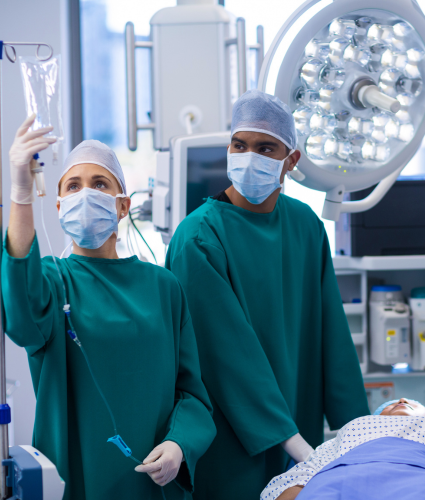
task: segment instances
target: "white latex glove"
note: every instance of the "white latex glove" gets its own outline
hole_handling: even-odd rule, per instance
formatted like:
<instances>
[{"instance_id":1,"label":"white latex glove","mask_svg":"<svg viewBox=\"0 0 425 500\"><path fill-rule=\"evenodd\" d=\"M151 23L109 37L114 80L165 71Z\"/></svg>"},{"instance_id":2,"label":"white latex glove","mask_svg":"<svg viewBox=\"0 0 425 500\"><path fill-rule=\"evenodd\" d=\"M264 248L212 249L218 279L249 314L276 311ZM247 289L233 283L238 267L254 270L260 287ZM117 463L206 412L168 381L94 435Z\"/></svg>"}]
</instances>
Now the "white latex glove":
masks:
<instances>
[{"instance_id":1,"label":"white latex glove","mask_svg":"<svg viewBox=\"0 0 425 500\"><path fill-rule=\"evenodd\" d=\"M142 465L138 466L134 469L138 472L143 472L148 474L157 485L164 486L176 478L183 460L183 454L181 448L174 441L165 441L153 449L151 453L145 458Z\"/></svg>"},{"instance_id":2,"label":"white latex glove","mask_svg":"<svg viewBox=\"0 0 425 500\"><path fill-rule=\"evenodd\" d=\"M284 450L293 458L296 463L307 461L309 457L314 450L302 437L299 433L298 433L282 443L281 444Z\"/></svg>"},{"instance_id":3,"label":"white latex glove","mask_svg":"<svg viewBox=\"0 0 425 500\"><path fill-rule=\"evenodd\" d=\"M54 129L51 127L42 128L29 133L28 130L37 116L34 114L27 118L17 131L15 138L9 153L11 174L11 200L18 204L29 204L34 201L33 188L34 175L30 168L34 166L33 155L45 149L51 144L56 142L56 138L46 137L42 136Z\"/></svg>"}]
</instances>

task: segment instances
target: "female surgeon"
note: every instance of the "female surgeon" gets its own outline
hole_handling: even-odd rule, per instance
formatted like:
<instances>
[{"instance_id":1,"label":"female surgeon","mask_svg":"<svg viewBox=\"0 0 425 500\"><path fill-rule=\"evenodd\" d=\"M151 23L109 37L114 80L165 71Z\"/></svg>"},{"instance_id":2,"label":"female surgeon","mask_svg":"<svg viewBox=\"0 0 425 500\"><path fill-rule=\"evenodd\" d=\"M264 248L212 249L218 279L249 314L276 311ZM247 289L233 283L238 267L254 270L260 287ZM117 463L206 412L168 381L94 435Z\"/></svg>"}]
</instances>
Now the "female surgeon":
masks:
<instances>
[{"instance_id":1,"label":"female surgeon","mask_svg":"<svg viewBox=\"0 0 425 500\"><path fill-rule=\"evenodd\" d=\"M58 186L58 207L61 226L73 239L73 253L69 258L56 260L65 286L51 257L41 258L33 218L33 191L32 156L56 140L44 136L51 128L28 131L34 120L34 114L19 129L10 151L12 204L2 263L2 287L7 335L18 345L26 348L37 401L33 445L53 461L66 484L64 499L81 500L115 499L186 500L191 498L196 461L208 448L215 435L210 403L201 379L196 343L184 293L175 277L167 270L138 260L136 256L119 260L116 250L118 221L127 215L130 207L121 166L112 150L98 141L85 141L76 147L67 158ZM107 439L117 433L131 449L134 457L146 464L137 466ZM82 350L72 337L76 334L83 347L100 390L96 386ZM64 304L69 304L71 323L64 313Z\"/></svg>"}]
</instances>

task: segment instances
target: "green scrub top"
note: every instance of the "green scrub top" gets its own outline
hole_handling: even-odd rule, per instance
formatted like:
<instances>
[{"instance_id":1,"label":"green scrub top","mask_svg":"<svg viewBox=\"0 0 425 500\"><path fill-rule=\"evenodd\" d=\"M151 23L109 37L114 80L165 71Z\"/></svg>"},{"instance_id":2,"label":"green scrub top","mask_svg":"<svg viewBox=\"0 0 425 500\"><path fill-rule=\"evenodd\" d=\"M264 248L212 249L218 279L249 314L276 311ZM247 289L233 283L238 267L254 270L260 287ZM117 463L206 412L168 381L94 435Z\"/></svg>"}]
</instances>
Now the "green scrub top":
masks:
<instances>
[{"instance_id":1,"label":"green scrub top","mask_svg":"<svg viewBox=\"0 0 425 500\"><path fill-rule=\"evenodd\" d=\"M258 500L260 493L273 477L285 471L289 458L279 444L298 432L315 448L323 442L324 414L332 429L338 429L351 420L369 413L368 406L358 359L345 316L330 253L327 236L323 224L308 206L281 194L272 213L264 214L254 213L225 202L209 199L180 224L169 246L166 265L178 278L186 293L197 339L203 379L213 404L217 437L198 465L194 498L201 500L232 499Z\"/></svg>"},{"instance_id":2,"label":"green scrub top","mask_svg":"<svg viewBox=\"0 0 425 500\"><path fill-rule=\"evenodd\" d=\"M66 259L56 259L64 277L74 327L90 361L94 373L114 413L119 433L138 459L143 460L155 446L166 440L175 441L183 451L185 461L182 465L177 479L163 488L167 500L192 499L195 464L211 443L216 433L211 414L211 407L200 373L196 342L185 296L176 278L167 270L138 260L136 256L124 259L101 259L72 255ZM81 351L66 333L65 316L63 310L63 289L51 256L41 259L36 237L29 254L23 259L10 257L4 245L1 281L5 314L5 329L9 337L18 345L26 348L37 401L33 445L51 460L66 483L65 500L129 499L134 500L163 500L161 489L147 474L133 471L137 464L107 440L114 432L110 417L91 377Z\"/></svg>"}]
</instances>

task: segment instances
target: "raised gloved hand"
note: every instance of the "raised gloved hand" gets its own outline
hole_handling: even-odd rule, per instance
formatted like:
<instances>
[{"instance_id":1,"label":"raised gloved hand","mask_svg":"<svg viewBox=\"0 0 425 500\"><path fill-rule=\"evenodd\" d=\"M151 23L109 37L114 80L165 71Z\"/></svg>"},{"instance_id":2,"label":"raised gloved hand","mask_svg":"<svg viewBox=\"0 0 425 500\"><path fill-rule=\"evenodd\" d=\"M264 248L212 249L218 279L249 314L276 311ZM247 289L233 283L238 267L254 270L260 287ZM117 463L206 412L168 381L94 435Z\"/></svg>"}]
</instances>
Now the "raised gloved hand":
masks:
<instances>
[{"instance_id":1,"label":"raised gloved hand","mask_svg":"<svg viewBox=\"0 0 425 500\"><path fill-rule=\"evenodd\" d=\"M27 118L17 131L15 138L9 153L11 174L11 200L18 204L29 204L34 201L33 190L34 173L30 170L33 165L33 155L47 148L49 145L54 143L57 139L53 137L44 137L44 134L48 133L53 130L53 127L42 128L31 132L28 131L37 116L34 114Z\"/></svg>"},{"instance_id":2,"label":"raised gloved hand","mask_svg":"<svg viewBox=\"0 0 425 500\"><path fill-rule=\"evenodd\" d=\"M314 450L302 437L298 432L297 434L291 437L287 440L281 443L283 448L294 460L297 463L306 461Z\"/></svg>"},{"instance_id":3,"label":"raised gloved hand","mask_svg":"<svg viewBox=\"0 0 425 500\"><path fill-rule=\"evenodd\" d=\"M138 466L134 469L138 472L143 472L148 474L157 485L164 486L176 478L180 468L183 458L183 454L181 448L174 441L165 441L153 449L151 453L145 458L142 465Z\"/></svg>"}]
</instances>

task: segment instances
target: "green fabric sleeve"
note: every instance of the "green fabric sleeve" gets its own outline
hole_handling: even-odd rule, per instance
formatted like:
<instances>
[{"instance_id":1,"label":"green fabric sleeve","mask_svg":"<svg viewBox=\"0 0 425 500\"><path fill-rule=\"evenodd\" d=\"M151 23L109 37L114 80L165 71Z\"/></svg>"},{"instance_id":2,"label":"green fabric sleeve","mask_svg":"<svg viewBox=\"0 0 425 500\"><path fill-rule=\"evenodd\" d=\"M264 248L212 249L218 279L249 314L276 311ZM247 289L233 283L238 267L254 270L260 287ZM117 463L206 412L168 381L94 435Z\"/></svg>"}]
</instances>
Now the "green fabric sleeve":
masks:
<instances>
[{"instance_id":1,"label":"green fabric sleeve","mask_svg":"<svg viewBox=\"0 0 425 500\"><path fill-rule=\"evenodd\" d=\"M353 342L344 310L338 285L334 270L327 236L324 231L322 251L323 258L322 279L322 303L323 359L324 381L324 409L327 420L332 430L340 428L353 419L370 414L358 358Z\"/></svg>"},{"instance_id":2,"label":"green fabric sleeve","mask_svg":"<svg viewBox=\"0 0 425 500\"><path fill-rule=\"evenodd\" d=\"M198 460L206 451L212 442L216 434L216 429L212 417L212 407L206 390L202 381L197 348L195 336L185 297L182 290L184 315L183 325L180 332L179 349L179 361L176 385L175 407L168 423L168 432L164 441L170 440L176 442L182 450L185 460L182 465L176 480L180 487L192 493L194 489L194 479L196 464Z\"/></svg>"},{"instance_id":3,"label":"green fabric sleeve","mask_svg":"<svg viewBox=\"0 0 425 500\"><path fill-rule=\"evenodd\" d=\"M53 297L52 284L43 272L37 237L35 236L32 246L27 256L23 258L15 258L9 255L6 244L7 234L3 248L1 281L4 310L4 328L11 340L21 347L25 347L29 355L32 355L45 346L50 339L53 331L54 313L57 307L57 300Z\"/></svg>"},{"instance_id":4,"label":"green fabric sleeve","mask_svg":"<svg viewBox=\"0 0 425 500\"><path fill-rule=\"evenodd\" d=\"M298 432L269 362L255 332L247 320L246 316L232 288L227 272L227 261L223 250L199 239L188 240L178 253L171 256L167 255L167 266L176 275L186 292L196 334L201 362L203 379L209 392L225 416L239 440L249 455L253 456L282 442Z\"/></svg>"}]
</instances>

